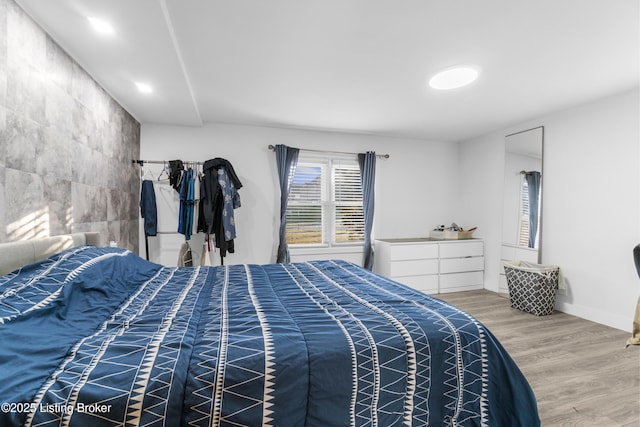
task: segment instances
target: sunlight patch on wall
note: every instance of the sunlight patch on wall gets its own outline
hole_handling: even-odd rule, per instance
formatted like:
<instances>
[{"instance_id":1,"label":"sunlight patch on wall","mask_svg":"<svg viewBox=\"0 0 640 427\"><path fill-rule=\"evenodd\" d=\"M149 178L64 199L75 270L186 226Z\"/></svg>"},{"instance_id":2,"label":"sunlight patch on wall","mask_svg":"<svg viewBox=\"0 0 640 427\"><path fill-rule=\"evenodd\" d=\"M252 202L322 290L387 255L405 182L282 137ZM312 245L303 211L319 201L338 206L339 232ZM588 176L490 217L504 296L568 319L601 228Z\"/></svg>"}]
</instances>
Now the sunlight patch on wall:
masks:
<instances>
[{"instance_id":1,"label":"sunlight patch on wall","mask_svg":"<svg viewBox=\"0 0 640 427\"><path fill-rule=\"evenodd\" d=\"M67 229L70 230L72 229L73 219L73 206L69 206L66 210L66 216L64 224Z\"/></svg>"},{"instance_id":2,"label":"sunlight patch on wall","mask_svg":"<svg viewBox=\"0 0 640 427\"><path fill-rule=\"evenodd\" d=\"M7 225L6 232L9 241L23 240L46 237L50 236L50 218L48 205L43 208L35 211L34 211Z\"/></svg>"}]
</instances>

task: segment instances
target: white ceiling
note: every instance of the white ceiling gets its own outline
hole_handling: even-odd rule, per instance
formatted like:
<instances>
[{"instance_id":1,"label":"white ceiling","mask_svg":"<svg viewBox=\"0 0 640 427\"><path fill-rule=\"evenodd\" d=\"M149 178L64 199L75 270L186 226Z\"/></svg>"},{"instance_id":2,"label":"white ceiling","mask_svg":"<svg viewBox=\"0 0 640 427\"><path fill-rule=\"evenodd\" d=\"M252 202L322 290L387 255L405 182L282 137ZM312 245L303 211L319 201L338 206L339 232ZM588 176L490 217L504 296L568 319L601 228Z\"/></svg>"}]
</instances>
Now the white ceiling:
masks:
<instances>
[{"instance_id":1,"label":"white ceiling","mask_svg":"<svg viewBox=\"0 0 640 427\"><path fill-rule=\"evenodd\" d=\"M197 126L210 122L220 122L359 132L433 140L458 141L638 86L640 73L640 2L636 0L401 0L46 0L15 0L139 122ZM481 78L470 87L439 93L426 85L429 76L443 68L471 62L482 67ZM99 16L112 22L116 32L112 37L99 36L90 28L85 15ZM153 94L145 96L136 91L133 81L144 80L154 86Z\"/></svg>"}]
</instances>

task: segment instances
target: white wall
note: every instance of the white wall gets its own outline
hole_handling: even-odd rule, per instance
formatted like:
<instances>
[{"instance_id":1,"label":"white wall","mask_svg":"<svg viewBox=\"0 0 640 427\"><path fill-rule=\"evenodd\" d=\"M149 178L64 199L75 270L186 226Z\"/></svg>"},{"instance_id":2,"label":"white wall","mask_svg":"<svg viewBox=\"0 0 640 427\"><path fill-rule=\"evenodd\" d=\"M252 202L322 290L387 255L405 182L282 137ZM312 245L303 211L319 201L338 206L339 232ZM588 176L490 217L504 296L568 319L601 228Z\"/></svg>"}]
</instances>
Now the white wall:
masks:
<instances>
[{"instance_id":1,"label":"white wall","mask_svg":"<svg viewBox=\"0 0 640 427\"><path fill-rule=\"evenodd\" d=\"M169 160L176 159L201 161L221 156L231 162L243 185L240 191L242 207L235 211L238 234L235 244L237 252L228 256L224 263L269 263L275 261L279 211L279 192L274 153L267 148L269 144L284 144L300 148L359 152L373 149L379 154L390 153L390 159L377 159L376 196L376 211L374 221L374 235L378 237L402 237L427 236L430 229L439 224L459 220L455 213L455 202L459 188L458 151L457 144L365 135L267 127L212 124L201 127L184 127L144 124L141 130L141 160ZM170 265L175 263L180 243L184 240L181 235L150 237L151 260ZM156 185L156 194L159 200L159 230L172 230L176 228L177 199L171 200L175 196L166 184ZM139 251L144 255L144 243ZM214 257L214 264L220 262Z\"/></svg>"},{"instance_id":2,"label":"white wall","mask_svg":"<svg viewBox=\"0 0 640 427\"><path fill-rule=\"evenodd\" d=\"M479 227L473 236L484 239L485 270L484 279L486 288L497 292L500 272L499 267L499 261L501 256L503 201L504 165L505 160L504 137L507 133L500 132L460 143L460 157L461 183L457 209L463 222Z\"/></svg>"},{"instance_id":3,"label":"white wall","mask_svg":"<svg viewBox=\"0 0 640 427\"><path fill-rule=\"evenodd\" d=\"M640 214L640 188L638 181L640 142L638 91L610 98L550 117L545 123L545 198L543 202L543 262L556 263L563 267L569 286L568 294L559 298L559 308L564 311L624 329L630 329L635 305L640 289L640 283L633 264L632 249L640 240L638 221Z\"/></svg>"},{"instance_id":4,"label":"white wall","mask_svg":"<svg viewBox=\"0 0 640 427\"><path fill-rule=\"evenodd\" d=\"M630 330L636 301L640 292L640 281L635 272L631 250L640 240L640 159L639 98L637 89L551 115L460 144L464 194L461 203L462 210L469 213L469 219L478 218L479 233L483 229L486 246L485 288L498 290L500 226L502 199L501 190L504 135L543 124L545 134L542 210L542 263L560 265L568 285L567 295L559 295L557 307L562 311L625 330Z\"/></svg>"}]
</instances>

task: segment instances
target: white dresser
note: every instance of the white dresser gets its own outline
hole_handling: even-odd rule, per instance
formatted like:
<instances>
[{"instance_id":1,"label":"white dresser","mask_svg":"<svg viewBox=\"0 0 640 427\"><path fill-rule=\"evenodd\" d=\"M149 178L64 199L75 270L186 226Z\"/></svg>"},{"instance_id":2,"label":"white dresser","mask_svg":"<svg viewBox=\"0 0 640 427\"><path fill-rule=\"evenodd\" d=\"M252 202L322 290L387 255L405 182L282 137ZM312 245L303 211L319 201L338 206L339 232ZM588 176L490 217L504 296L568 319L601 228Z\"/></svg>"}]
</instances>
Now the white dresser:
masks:
<instances>
[{"instance_id":1,"label":"white dresser","mask_svg":"<svg viewBox=\"0 0 640 427\"><path fill-rule=\"evenodd\" d=\"M438 240L427 238L402 238L375 240L375 256L374 271L402 283L429 294L452 292L476 289L482 289L484 285L484 268L483 241L479 239L457 240Z\"/></svg>"}]
</instances>

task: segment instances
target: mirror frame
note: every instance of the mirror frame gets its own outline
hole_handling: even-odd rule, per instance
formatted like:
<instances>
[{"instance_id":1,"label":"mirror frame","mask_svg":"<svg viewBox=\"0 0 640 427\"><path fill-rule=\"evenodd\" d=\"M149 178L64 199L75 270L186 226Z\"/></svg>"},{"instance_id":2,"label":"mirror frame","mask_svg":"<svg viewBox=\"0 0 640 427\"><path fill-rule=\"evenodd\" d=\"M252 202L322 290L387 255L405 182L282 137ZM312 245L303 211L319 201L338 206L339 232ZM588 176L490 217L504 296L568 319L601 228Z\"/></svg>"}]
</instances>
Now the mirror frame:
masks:
<instances>
[{"instance_id":1,"label":"mirror frame","mask_svg":"<svg viewBox=\"0 0 640 427\"><path fill-rule=\"evenodd\" d=\"M538 238L537 259L537 263L542 264L543 233L544 211L544 184L545 176L544 172L545 146L545 127L542 125L505 135L505 156L506 154L506 139L511 136L517 135L534 130L539 129L541 130L541 154L540 167L541 179L540 190L539 209L540 213L538 223ZM504 235L501 240L504 242Z\"/></svg>"}]
</instances>

